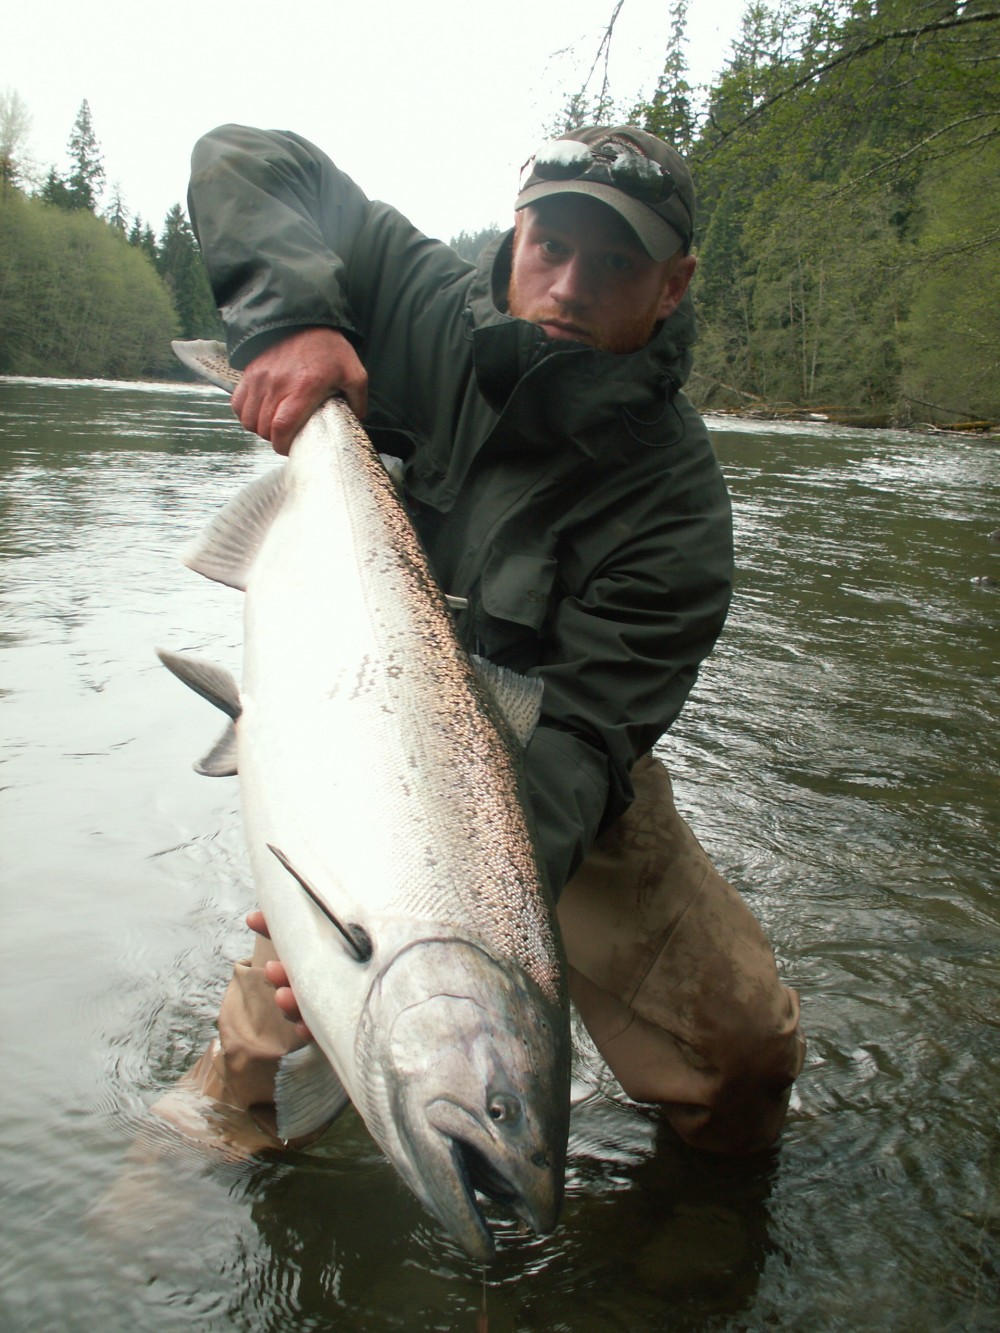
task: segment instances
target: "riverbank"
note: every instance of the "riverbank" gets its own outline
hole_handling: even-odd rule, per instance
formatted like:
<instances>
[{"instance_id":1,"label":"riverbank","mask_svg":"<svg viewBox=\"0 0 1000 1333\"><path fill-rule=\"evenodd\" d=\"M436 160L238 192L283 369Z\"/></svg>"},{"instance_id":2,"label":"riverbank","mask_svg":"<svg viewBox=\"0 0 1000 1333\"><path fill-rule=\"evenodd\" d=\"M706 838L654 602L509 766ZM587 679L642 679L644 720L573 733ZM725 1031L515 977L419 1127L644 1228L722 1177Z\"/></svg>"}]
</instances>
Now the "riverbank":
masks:
<instances>
[{"instance_id":1,"label":"riverbank","mask_svg":"<svg viewBox=\"0 0 1000 1333\"><path fill-rule=\"evenodd\" d=\"M777 420L811 422L868 429L903 429L923 434L983 436L1000 439L1000 422L981 420L962 421L953 423L938 423L906 418L889 413L875 413L843 408L816 410L785 405L726 408L697 403L699 410L714 416L730 416L745 419L767 421Z\"/></svg>"},{"instance_id":2,"label":"riverbank","mask_svg":"<svg viewBox=\"0 0 1000 1333\"><path fill-rule=\"evenodd\" d=\"M1000 421L980 417L967 410L954 409L905 397L893 409L843 405L801 405L783 401L769 402L735 386L712 380L694 370L685 389L699 411L718 416L730 416L753 420L770 421L778 420L812 422L869 429L907 429L921 433L1000 437ZM924 409L923 413L906 409L906 405L913 409Z\"/></svg>"}]
</instances>

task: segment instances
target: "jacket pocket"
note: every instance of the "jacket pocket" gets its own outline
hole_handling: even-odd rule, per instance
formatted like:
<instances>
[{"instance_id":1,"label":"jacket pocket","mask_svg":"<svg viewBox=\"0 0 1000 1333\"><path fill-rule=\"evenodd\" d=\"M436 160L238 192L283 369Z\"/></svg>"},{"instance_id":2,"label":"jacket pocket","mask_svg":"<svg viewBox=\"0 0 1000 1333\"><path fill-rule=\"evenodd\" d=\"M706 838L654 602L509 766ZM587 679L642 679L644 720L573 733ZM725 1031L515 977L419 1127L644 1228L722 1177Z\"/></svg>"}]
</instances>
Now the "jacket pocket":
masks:
<instances>
[{"instance_id":1,"label":"jacket pocket","mask_svg":"<svg viewBox=\"0 0 1000 1333\"><path fill-rule=\"evenodd\" d=\"M480 596L483 609L491 618L526 627L537 633L542 627L548 613L557 567L555 559L547 555L504 551L495 549L488 558L482 574Z\"/></svg>"}]
</instances>

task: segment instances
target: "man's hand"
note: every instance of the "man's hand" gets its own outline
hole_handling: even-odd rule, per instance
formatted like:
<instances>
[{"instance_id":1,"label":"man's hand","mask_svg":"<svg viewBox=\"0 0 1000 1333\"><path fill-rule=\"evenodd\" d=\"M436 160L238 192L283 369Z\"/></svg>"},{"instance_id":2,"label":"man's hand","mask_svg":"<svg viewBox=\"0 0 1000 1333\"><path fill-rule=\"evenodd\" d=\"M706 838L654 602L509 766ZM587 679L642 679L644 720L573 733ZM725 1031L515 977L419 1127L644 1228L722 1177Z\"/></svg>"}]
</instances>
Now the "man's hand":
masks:
<instances>
[{"instance_id":1,"label":"man's hand","mask_svg":"<svg viewBox=\"0 0 1000 1333\"><path fill-rule=\"evenodd\" d=\"M290 985L286 969L280 961L272 960L265 964L265 974L269 983L275 987L275 1001L287 1019L293 1023L298 1034L306 1040L312 1040L311 1033L303 1021ZM251 930L265 938L271 939L263 912L256 908L247 915L246 921Z\"/></svg>"},{"instance_id":2,"label":"man's hand","mask_svg":"<svg viewBox=\"0 0 1000 1333\"><path fill-rule=\"evenodd\" d=\"M342 393L355 414L362 420L367 410L367 374L351 343L340 331L326 327L316 327L299 331L273 345L251 361L232 397L233 409L245 428L270 441L276 453L287 454L294 438L318 406L331 396Z\"/></svg>"}]
</instances>

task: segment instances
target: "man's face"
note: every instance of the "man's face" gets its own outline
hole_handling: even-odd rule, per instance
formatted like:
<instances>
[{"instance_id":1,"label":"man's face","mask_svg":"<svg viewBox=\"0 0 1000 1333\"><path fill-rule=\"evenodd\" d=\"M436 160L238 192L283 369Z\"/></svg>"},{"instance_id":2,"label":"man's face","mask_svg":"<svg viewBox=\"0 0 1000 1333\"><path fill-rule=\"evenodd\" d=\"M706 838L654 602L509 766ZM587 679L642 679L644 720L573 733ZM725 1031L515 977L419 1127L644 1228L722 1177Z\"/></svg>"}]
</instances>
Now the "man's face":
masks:
<instances>
[{"instance_id":1,"label":"man's face","mask_svg":"<svg viewBox=\"0 0 1000 1333\"><path fill-rule=\"evenodd\" d=\"M649 257L632 231L614 211L591 197L564 193L525 207L517 216L508 304L509 313L539 325L549 338L574 340L608 352L623 353L637 350L649 340L658 322L674 311L685 293L697 261L680 253L660 263Z\"/></svg>"}]
</instances>

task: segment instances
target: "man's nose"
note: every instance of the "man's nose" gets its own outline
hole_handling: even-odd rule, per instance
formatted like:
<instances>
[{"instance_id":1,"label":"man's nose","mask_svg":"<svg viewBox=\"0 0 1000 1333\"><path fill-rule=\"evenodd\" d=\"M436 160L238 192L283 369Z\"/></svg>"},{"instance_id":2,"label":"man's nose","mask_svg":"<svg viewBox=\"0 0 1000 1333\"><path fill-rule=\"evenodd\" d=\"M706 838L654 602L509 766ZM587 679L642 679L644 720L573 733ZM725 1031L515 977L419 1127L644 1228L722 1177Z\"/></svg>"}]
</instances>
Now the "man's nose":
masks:
<instances>
[{"instance_id":1,"label":"man's nose","mask_svg":"<svg viewBox=\"0 0 1000 1333\"><path fill-rule=\"evenodd\" d=\"M550 290L550 297L560 305L579 307L587 305L592 297L592 284L586 269L579 256L574 255L568 257L555 273Z\"/></svg>"}]
</instances>

